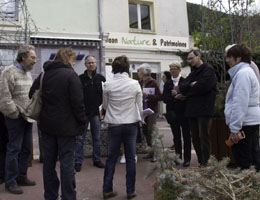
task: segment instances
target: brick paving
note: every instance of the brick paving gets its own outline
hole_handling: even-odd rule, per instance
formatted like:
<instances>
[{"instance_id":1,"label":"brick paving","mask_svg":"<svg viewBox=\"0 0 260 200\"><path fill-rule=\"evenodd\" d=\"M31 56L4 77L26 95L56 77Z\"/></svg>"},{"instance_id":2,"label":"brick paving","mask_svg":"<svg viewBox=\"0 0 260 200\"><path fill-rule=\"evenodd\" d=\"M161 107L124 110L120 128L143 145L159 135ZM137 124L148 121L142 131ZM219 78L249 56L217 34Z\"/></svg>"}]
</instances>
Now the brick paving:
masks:
<instances>
[{"instance_id":1,"label":"brick paving","mask_svg":"<svg viewBox=\"0 0 260 200\"><path fill-rule=\"evenodd\" d=\"M103 176L104 170L97 168L92 165L92 159L87 157L84 161L81 172L76 174L77 194L77 200L102 200L102 188ZM38 159L39 150L38 152L38 142L36 132L34 135L34 160L31 167L28 170L28 174L31 179L36 181L37 185L33 187L23 187L24 194L20 195L15 195L7 193L4 188L4 184L0 184L0 200L43 200L43 194L42 165ZM144 178L147 173L155 164L148 161L142 159L143 154L138 154L136 189L137 196L134 200L152 200L154 191L152 186L155 181L155 175L153 175L147 179ZM122 200L126 199L125 176L125 165L118 162L114 178L114 190L118 191L118 196L111 199L116 200ZM164 135L163 139L163 143L166 148L172 145L172 136L169 125L163 120L158 120L157 125L159 129L159 133ZM198 166L195 154L193 150L192 155L191 167ZM101 159L104 163L106 159L105 157ZM57 170L59 174L59 166L57 163ZM183 168L181 164L179 168Z\"/></svg>"}]
</instances>

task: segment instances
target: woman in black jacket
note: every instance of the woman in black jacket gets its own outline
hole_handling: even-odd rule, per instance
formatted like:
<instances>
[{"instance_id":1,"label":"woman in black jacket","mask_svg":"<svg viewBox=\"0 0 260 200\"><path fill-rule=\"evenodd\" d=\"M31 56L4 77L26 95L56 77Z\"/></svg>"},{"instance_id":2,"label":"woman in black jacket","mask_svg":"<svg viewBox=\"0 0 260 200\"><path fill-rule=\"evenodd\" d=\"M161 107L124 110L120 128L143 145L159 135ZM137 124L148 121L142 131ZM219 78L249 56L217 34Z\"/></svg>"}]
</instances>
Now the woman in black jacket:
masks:
<instances>
[{"instance_id":1,"label":"woman in black jacket","mask_svg":"<svg viewBox=\"0 0 260 200\"><path fill-rule=\"evenodd\" d=\"M190 130L188 120L184 115L186 104L186 100L184 99L180 99L180 100L175 98L176 96L179 92L179 84L183 82L184 78L180 76L181 66L180 62L176 61L171 64L170 65L170 72L172 76L171 80L169 80L165 83L163 93L163 100L165 104L166 102L166 112L168 113L172 112L175 116L174 119L168 119L167 120L171 127L171 128L173 135L173 139L175 147L176 154L178 154L180 158L181 160L182 158L182 149L184 149L184 159L183 166L187 168L190 164L191 156L191 141ZM182 148L182 141L181 134L183 137L184 148ZM173 116L166 114L166 118L171 116L173 118ZM180 164L177 161L176 164Z\"/></svg>"},{"instance_id":2,"label":"woman in black jacket","mask_svg":"<svg viewBox=\"0 0 260 200\"><path fill-rule=\"evenodd\" d=\"M74 160L75 140L75 136L79 135L83 133L86 119L84 106L82 86L78 76L72 68L76 57L75 53L69 48L61 48L57 53L53 61L46 66L42 86L42 109L40 115L40 129L42 133L43 149L44 153L43 168L44 190L45 190L44 195L45 200L58 199L59 183L61 181L61 187L62 199L76 200L76 196L74 170ZM60 181L59 180L55 169L57 158L57 156L60 162Z\"/></svg>"}]
</instances>

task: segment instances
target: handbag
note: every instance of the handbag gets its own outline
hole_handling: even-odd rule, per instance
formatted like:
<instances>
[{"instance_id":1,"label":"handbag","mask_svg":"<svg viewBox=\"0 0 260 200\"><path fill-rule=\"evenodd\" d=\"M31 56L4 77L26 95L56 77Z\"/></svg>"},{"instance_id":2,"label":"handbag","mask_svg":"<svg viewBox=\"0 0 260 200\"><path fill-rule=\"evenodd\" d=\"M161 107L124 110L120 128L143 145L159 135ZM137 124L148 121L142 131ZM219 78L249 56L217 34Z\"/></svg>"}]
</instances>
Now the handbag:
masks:
<instances>
[{"instance_id":1,"label":"handbag","mask_svg":"<svg viewBox=\"0 0 260 200\"><path fill-rule=\"evenodd\" d=\"M42 83L44 75L44 72L41 74L40 85L39 89L35 90L34 94L33 95L30 103L27 107L25 113L26 116L37 121L39 121L40 114L42 105Z\"/></svg>"},{"instance_id":2,"label":"handbag","mask_svg":"<svg viewBox=\"0 0 260 200\"><path fill-rule=\"evenodd\" d=\"M165 115L166 119L168 124L172 124L176 119L176 114L174 110L169 110L171 111L167 111Z\"/></svg>"}]
</instances>

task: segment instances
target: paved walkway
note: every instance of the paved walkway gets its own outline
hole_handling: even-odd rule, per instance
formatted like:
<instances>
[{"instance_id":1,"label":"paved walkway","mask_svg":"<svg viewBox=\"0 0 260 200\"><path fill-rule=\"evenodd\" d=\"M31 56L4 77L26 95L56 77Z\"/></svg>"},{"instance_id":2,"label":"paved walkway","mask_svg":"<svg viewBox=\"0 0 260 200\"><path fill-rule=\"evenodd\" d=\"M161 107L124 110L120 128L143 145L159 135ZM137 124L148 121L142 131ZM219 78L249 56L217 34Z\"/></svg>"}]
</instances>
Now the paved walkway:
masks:
<instances>
[{"instance_id":1,"label":"paved walkway","mask_svg":"<svg viewBox=\"0 0 260 200\"><path fill-rule=\"evenodd\" d=\"M77 194L77 200L102 200L102 190L103 176L104 170L92 166L92 160L89 158L84 160L83 166L81 172L76 174ZM43 192L42 165L38 160L38 143L36 133L34 136L34 154L35 159L33 162L33 166L28 169L29 177L37 182L37 185L33 187L23 187L24 194L20 195L15 195L7 193L4 188L4 184L0 185L0 200L44 200L43 196ZM143 178L154 165L155 164L148 161L142 159L142 155L139 154L138 157L137 169L136 190L137 196L134 200L152 200L154 191L152 186L155 181L155 174L147 179ZM114 179L114 190L118 191L118 196L112 199L115 200L126 200L125 175L125 165L117 163ZM169 125L163 120L158 120L160 121L156 123L159 129L159 133L164 135L163 142L164 146L168 147L172 145L172 136ZM193 167L198 165L196 159L194 152L193 151L192 156L191 166ZM106 158L102 158L103 162L105 162ZM58 163L57 165L57 171L59 168ZM182 168L182 165L179 166Z\"/></svg>"}]
</instances>

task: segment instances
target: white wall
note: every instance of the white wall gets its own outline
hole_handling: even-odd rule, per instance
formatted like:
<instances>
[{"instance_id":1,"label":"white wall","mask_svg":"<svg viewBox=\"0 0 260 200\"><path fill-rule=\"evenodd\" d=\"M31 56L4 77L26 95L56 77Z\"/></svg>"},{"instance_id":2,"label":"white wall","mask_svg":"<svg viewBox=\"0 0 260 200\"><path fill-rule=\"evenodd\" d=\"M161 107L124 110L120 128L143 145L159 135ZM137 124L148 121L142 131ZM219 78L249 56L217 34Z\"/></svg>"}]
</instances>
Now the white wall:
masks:
<instances>
[{"instance_id":1,"label":"white wall","mask_svg":"<svg viewBox=\"0 0 260 200\"><path fill-rule=\"evenodd\" d=\"M188 30L188 20L187 15L186 0L154 0L154 8L155 30L155 34L159 35L179 37L189 37ZM116 32L129 33L129 21L128 4L128 0L102 0L103 28L104 32Z\"/></svg>"},{"instance_id":2,"label":"white wall","mask_svg":"<svg viewBox=\"0 0 260 200\"><path fill-rule=\"evenodd\" d=\"M55 33L67 35L81 35L82 37L86 37L90 34L93 33L97 34L98 30L98 5L97 0L27 0L28 7L31 17L34 21L39 30L40 33Z\"/></svg>"},{"instance_id":3,"label":"white wall","mask_svg":"<svg viewBox=\"0 0 260 200\"><path fill-rule=\"evenodd\" d=\"M187 14L186 1L184 0L155 0L154 3L155 3L156 25L157 34L159 35L163 35L179 37L187 37L189 36L188 29L188 18Z\"/></svg>"}]
</instances>

